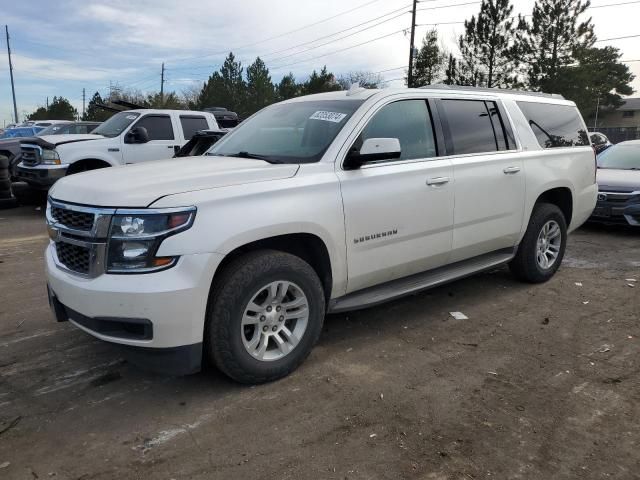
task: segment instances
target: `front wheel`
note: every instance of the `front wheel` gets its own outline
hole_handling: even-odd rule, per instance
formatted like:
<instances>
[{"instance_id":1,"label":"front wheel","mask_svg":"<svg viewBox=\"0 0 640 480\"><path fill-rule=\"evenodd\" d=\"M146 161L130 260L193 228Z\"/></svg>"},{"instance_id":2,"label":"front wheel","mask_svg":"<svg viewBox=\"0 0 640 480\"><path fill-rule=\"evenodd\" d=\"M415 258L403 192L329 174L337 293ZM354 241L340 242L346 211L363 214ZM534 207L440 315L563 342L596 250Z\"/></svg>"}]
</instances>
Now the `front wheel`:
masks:
<instances>
[{"instance_id":1,"label":"front wheel","mask_svg":"<svg viewBox=\"0 0 640 480\"><path fill-rule=\"evenodd\" d=\"M547 281L555 274L561 263L565 252L567 237L567 227L565 218L561 210L554 204L541 203L534 207L527 230L519 247L517 254L510 264L511 271L518 279L531 283L541 283Z\"/></svg>"},{"instance_id":2,"label":"front wheel","mask_svg":"<svg viewBox=\"0 0 640 480\"><path fill-rule=\"evenodd\" d=\"M230 263L215 282L211 297L205 337L206 352L215 365L223 372L239 382L252 384L272 381L287 375L298 367L307 357L320 336L325 312L325 299L323 289L317 274L310 265L298 257L280 251L265 250L246 254Z\"/></svg>"}]
</instances>

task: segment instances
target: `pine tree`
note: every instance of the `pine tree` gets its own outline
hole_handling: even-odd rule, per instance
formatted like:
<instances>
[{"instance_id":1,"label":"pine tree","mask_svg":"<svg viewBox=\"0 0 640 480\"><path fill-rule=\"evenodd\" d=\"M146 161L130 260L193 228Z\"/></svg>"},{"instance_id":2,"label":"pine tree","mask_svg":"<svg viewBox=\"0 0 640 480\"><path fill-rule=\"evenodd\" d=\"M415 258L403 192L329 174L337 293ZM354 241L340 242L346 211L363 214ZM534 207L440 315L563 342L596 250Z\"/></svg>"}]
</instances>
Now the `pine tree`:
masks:
<instances>
[{"instance_id":1,"label":"pine tree","mask_svg":"<svg viewBox=\"0 0 640 480\"><path fill-rule=\"evenodd\" d=\"M443 83L447 85L452 85L456 84L457 74L457 59L452 55L454 54L449 54L447 66L445 72L445 78Z\"/></svg>"},{"instance_id":2,"label":"pine tree","mask_svg":"<svg viewBox=\"0 0 640 480\"><path fill-rule=\"evenodd\" d=\"M104 101L98 91L96 91L88 103L83 120L90 121L99 121L101 122L106 120L112 116L113 112L99 107L99 105L104 104Z\"/></svg>"},{"instance_id":3,"label":"pine tree","mask_svg":"<svg viewBox=\"0 0 640 480\"><path fill-rule=\"evenodd\" d=\"M471 75L466 81L478 86L497 87L509 86L513 68L512 53L514 33L513 20L510 18L513 10L510 0L483 0L477 19L473 16L469 21L465 21L465 34L459 37L459 48Z\"/></svg>"},{"instance_id":4,"label":"pine tree","mask_svg":"<svg viewBox=\"0 0 640 480\"><path fill-rule=\"evenodd\" d=\"M61 96L54 96L52 101L48 106L48 108L40 107L30 115L28 116L29 120L76 120L78 117L78 112L70 103L67 99Z\"/></svg>"},{"instance_id":5,"label":"pine tree","mask_svg":"<svg viewBox=\"0 0 640 480\"><path fill-rule=\"evenodd\" d=\"M589 48L593 46L595 39L591 18L579 22L579 18L590 5L590 1L574 0L537 0L534 7L530 24L526 24L526 32L519 48L522 54L527 69L526 73L528 88L554 93L560 88L562 81L560 74L563 68L573 63L575 54L578 49Z\"/></svg>"},{"instance_id":6,"label":"pine tree","mask_svg":"<svg viewBox=\"0 0 640 480\"><path fill-rule=\"evenodd\" d=\"M222 78L219 72L214 72L204 84L197 99L197 108L201 109L213 107L224 107L231 109L228 103L229 99L227 98L226 89Z\"/></svg>"},{"instance_id":7,"label":"pine tree","mask_svg":"<svg viewBox=\"0 0 640 480\"><path fill-rule=\"evenodd\" d=\"M413 84L409 87L418 87L436 83L441 79L446 60L446 54L443 52L438 44L438 33L436 28L428 31L422 41L422 45L414 59L413 66Z\"/></svg>"},{"instance_id":8,"label":"pine tree","mask_svg":"<svg viewBox=\"0 0 640 480\"><path fill-rule=\"evenodd\" d=\"M281 80L276 87L276 96L278 101L280 101L296 97L301 95L301 86L296 81L294 76L291 72L284 76Z\"/></svg>"},{"instance_id":9,"label":"pine tree","mask_svg":"<svg viewBox=\"0 0 640 480\"><path fill-rule=\"evenodd\" d=\"M320 93L341 90L342 88L336 81L334 74L327 71L327 67L325 65L321 70L319 74L314 70L307 81L303 86L303 93L306 94Z\"/></svg>"},{"instance_id":10,"label":"pine tree","mask_svg":"<svg viewBox=\"0 0 640 480\"><path fill-rule=\"evenodd\" d=\"M593 117L598 103L601 108L616 108L622 105L623 101L621 95L630 95L634 93L631 86L634 76L627 65L620 63L621 53L617 48L607 46L603 48L585 47L577 49L574 54L576 64L560 67L556 84L557 92L576 103L584 118Z\"/></svg>"},{"instance_id":11,"label":"pine tree","mask_svg":"<svg viewBox=\"0 0 640 480\"><path fill-rule=\"evenodd\" d=\"M269 71L264 63L258 56L254 63L247 67L246 98L246 110L245 114L250 115L270 104L273 103L275 94Z\"/></svg>"},{"instance_id":12,"label":"pine tree","mask_svg":"<svg viewBox=\"0 0 640 480\"><path fill-rule=\"evenodd\" d=\"M360 87L370 89L378 88L384 81L380 75L369 71L352 71L345 75L342 75L336 80L343 90L348 90L353 85L357 83Z\"/></svg>"},{"instance_id":13,"label":"pine tree","mask_svg":"<svg viewBox=\"0 0 640 480\"><path fill-rule=\"evenodd\" d=\"M235 57L231 51L220 69L220 75L222 82L224 93L227 99L223 104L214 106L223 106L230 110L235 111L245 117L247 113L245 108L246 96L246 84L243 78L243 68L240 62L235 62Z\"/></svg>"}]
</instances>

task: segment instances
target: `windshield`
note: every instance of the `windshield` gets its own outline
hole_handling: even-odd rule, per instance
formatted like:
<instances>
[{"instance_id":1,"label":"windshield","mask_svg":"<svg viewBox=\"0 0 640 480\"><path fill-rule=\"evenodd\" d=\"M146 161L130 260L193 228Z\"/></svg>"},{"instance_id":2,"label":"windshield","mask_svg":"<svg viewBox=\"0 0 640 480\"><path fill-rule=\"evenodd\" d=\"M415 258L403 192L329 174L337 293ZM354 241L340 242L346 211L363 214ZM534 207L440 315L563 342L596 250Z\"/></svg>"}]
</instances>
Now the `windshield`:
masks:
<instances>
[{"instance_id":1,"label":"windshield","mask_svg":"<svg viewBox=\"0 0 640 480\"><path fill-rule=\"evenodd\" d=\"M615 145L602 152L598 157L598 164L599 168L609 169L640 170L640 144L636 144L634 145Z\"/></svg>"},{"instance_id":2,"label":"windshield","mask_svg":"<svg viewBox=\"0 0 640 480\"><path fill-rule=\"evenodd\" d=\"M90 133L100 135L107 137L116 137L120 135L134 120L140 116L140 113L130 112L118 112Z\"/></svg>"},{"instance_id":3,"label":"windshield","mask_svg":"<svg viewBox=\"0 0 640 480\"><path fill-rule=\"evenodd\" d=\"M207 155L218 155L260 159L274 163L309 163L319 161L323 154L354 112L364 102L361 100L323 100L319 101L304 101L273 105L264 109L229 133L210 149Z\"/></svg>"},{"instance_id":4,"label":"windshield","mask_svg":"<svg viewBox=\"0 0 640 480\"><path fill-rule=\"evenodd\" d=\"M37 127L31 128L33 127L24 127L22 128L17 128L7 129L0 137L1 138L11 138L28 137L33 136L39 131L43 129Z\"/></svg>"}]
</instances>

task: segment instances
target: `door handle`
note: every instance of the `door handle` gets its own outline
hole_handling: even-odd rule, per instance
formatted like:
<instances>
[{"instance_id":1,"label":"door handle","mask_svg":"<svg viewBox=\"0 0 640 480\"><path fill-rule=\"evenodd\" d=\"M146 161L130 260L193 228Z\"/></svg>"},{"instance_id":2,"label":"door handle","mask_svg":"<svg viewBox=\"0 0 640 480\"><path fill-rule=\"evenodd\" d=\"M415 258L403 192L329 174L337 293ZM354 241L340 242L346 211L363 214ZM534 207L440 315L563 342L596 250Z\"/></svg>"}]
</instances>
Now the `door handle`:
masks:
<instances>
[{"instance_id":1,"label":"door handle","mask_svg":"<svg viewBox=\"0 0 640 480\"><path fill-rule=\"evenodd\" d=\"M450 177L434 177L432 178L428 178L426 182L427 186L433 186L442 185L447 183L450 181Z\"/></svg>"},{"instance_id":2,"label":"door handle","mask_svg":"<svg viewBox=\"0 0 640 480\"><path fill-rule=\"evenodd\" d=\"M520 167L516 166L511 166L509 167L508 167L503 170L504 174L513 174L518 173L521 169Z\"/></svg>"}]
</instances>

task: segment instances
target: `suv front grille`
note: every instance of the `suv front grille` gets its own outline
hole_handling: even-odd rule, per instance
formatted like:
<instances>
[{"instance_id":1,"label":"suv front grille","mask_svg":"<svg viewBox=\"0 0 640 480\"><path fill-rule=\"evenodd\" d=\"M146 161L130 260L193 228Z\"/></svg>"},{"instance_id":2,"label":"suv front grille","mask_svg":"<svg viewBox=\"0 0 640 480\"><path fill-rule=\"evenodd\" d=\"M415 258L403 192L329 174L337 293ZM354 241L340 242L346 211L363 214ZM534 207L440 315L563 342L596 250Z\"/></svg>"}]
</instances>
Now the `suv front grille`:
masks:
<instances>
[{"instance_id":1,"label":"suv front grille","mask_svg":"<svg viewBox=\"0 0 640 480\"><path fill-rule=\"evenodd\" d=\"M88 274L90 269L91 253L89 248L84 247L64 242L56 242L56 252L59 262L70 270L83 274Z\"/></svg>"},{"instance_id":2,"label":"suv front grille","mask_svg":"<svg viewBox=\"0 0 640 480\"><path fill-rule=\"evenodd\" d=\"M78 211L52 206L51 210L51 214L55 221L68 228L85 231L91 231L94 221L94 214L92 213Z\"/></svg>"},{"instance_id":3,"label":"suv front grille","mask_svg":"<svg viewBox=\"0 0 640 480\"><path fill-rule=\"evenodd\" d=\"M40 162L40 153L38 147L28 146L24 146L24 144L21 148L21 158L24 165L32 167L38 165Z\"/></svg>"}]
</instances>

